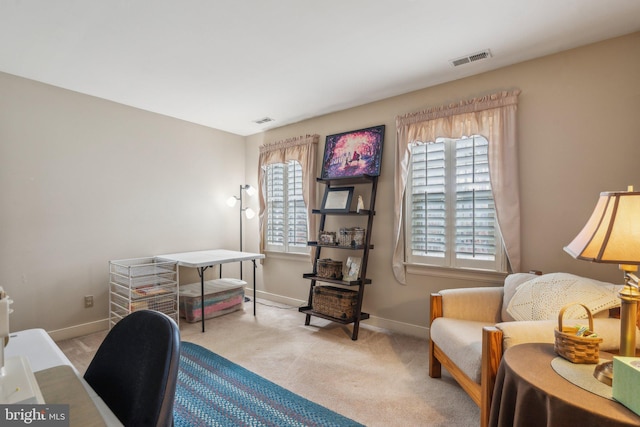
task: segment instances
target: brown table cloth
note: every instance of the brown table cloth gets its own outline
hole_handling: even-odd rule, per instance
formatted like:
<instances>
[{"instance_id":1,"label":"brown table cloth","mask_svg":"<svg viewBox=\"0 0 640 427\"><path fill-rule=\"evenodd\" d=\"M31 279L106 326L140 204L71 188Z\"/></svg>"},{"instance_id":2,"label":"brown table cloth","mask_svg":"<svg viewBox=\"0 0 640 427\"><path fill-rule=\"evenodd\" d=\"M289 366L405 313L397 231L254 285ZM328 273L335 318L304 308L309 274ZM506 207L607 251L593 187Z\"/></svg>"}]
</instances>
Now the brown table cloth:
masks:
<instances>
[{"instance_id":1,"label":"brown table cloth","mask_svg":"<svg viewBox=\"0 0 640 427\"><path fill-rule=\"evenodd\" d=\"M518 345L506 350L499 368L491 406L489 426L498 427L515 427L538 426L559 427L578 426L582 427L633 426L640 426L640 417L618 402L598 396L571 383L556 373L551 366L551 362L556 355L553 349L553 344L544 344L539 343Z\"/></svg>"}]
</instances>

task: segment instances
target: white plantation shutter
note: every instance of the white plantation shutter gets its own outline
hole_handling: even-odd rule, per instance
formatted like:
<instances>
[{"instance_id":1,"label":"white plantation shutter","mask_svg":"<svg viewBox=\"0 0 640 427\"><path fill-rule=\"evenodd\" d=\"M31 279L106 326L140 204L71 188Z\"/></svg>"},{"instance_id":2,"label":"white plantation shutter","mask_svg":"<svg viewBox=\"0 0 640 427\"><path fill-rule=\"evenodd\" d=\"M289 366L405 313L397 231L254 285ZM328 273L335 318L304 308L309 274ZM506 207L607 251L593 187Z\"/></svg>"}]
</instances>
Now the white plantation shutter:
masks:
<instances>
[{"instance_id":1,"label":"white plantation shutter","mask_svg":"<svg viewBox=\"0 0 640 427\"><path fill-rule=\"evenodd\" d=\"M446 254L447 239L446 234L446 210L445 187L446 180L445 173L445 143L440 143L416 145L412 152L412 169L411 182L412 186L411 197L411 232L412 253L416 255L429 256L444 258Z\"/></svg>"},{"instance_id":2,"label":"white plantation shutter","mask_svg":"<svg viewBox=\"0 0 640 427\"><path fill-rule=\"evenodd\" d=\"M284 164L271 164L266 169L266 181L267 219L266 240L269 247L279 248L284 248L284 169Z\"/></svg>"},{"instance_id":3,"label":"white plantation shutter","mask_svg":"<svg viewBox=\"0 0 640 427\"><path fill-rule=\"evenodd\" d=\"M267 166L265 183L266 191L266 209L267 213L266 232L266 242L268 250L286 252L305 252L307 247L307 211L302 194L302 170L300 164L296 161L290 161L286 163L275 163Z\"/></svg>"},{"instance_id":4,"label":"white plantation shutter","mask_svg":"<svg viewBox=\"0 0 640 427\"><path fill-rule=\"evenodd\" d=\"M455 141L456 207L455 231L456 235L455 253L457 259L474 259L490 261L494 261L496 256L496 232L495 211L489 175L488 156L488 141L481 137L473 137Z\"/></svg>"},{"instance_id":5,"label":"white plantation shutter","mask_svg":"<svg viewBox=\"0 0 640 427\"><path fill-rule=\"evenodd\" d=\"M501 240L495 217L495 210L489 177L488 158L488 141L480 136L458 139L439 139L434 143L414 145L411 152L410 177L407 194L408 235L406 240L408 244L407 253L410 262L457 268L476 268L503 271L504 258Z\"/></svg>"},{"instance_id":6,"label":"white plantation shutter","mask_svg":"<svg viewBox=\"0 0 640 427\"><path fill-rule=\"evenodd\" d=\"M288 173L287 186L287 226L288 236L287 243L290 248L294 247L303 248L307 248L307 211L302 194L303 181L302 180L303 176L302 169L299 163L295 161L289 161L287 167Z\"/></svg>"}]
</instances>

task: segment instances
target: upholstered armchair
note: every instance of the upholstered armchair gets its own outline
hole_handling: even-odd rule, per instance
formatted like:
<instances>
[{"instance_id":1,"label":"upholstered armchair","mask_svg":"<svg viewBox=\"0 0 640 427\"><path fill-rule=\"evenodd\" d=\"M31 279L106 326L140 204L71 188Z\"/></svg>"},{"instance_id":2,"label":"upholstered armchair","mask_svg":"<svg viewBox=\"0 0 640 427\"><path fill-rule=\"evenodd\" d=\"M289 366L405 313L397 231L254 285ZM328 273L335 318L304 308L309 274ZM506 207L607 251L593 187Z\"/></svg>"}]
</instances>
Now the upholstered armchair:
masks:
<instances>
[{"instance_id":1,"label":"upholstered armchair","mask_svg":"<svg viewBox=\"0 0 640 427\"><path fill-rule=\"evenodd\" d=\"M429 376L439 379L443 365L480 408L482 427L487 425L497 370L504 351L517 344L533 342L553 343L559 309L566 304L566 299L579 298L570 302L587 302L594 316L594 330L603 340L599 350L616 353L619 349L620 327L619 319L611 316L615 311L614 305L619 304L617 297L617 286L561 273L539 276L523 272L507 276L503 287L485 287L443 290L430 296L431 313L429 351ZM579 319L576 311L568 319L575 318L576 323L587 324L587 319ZM529 314L534 318L544 317L548 320L521 320Z\"/></svg>"}]
</instances>

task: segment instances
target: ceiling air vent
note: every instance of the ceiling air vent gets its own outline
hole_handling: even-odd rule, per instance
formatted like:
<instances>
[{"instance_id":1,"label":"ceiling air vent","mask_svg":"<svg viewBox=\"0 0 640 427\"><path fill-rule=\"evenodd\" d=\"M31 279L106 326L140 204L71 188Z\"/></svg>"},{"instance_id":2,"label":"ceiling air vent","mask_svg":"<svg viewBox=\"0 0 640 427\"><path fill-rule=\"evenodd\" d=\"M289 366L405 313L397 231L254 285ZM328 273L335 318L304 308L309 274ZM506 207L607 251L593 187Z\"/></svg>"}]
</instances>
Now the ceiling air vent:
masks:
<instances>
[{"instance_id":1,"label":"ceiling air vent","mask_svg":"<svg viewBox=\"0 0 640 427\"><path fill-rule=\"evenodd\" d=\"M269 117L265 117L254 121L254 123L259 124L263 124L274 121L275 119Z\"/></svg>"},{"instance_id":2,"label":"ceiling air vent","mask_svg":"<svg viewBox=\"0 0 640 427\"><path fill-rule=\"evenodd\" d=\"M492 56L490 50L486 48L486 50L471 54L466 56L451 60L450 63L455 67L465 64L482 60L490 58Z\"/></svg>"}]
</instances>

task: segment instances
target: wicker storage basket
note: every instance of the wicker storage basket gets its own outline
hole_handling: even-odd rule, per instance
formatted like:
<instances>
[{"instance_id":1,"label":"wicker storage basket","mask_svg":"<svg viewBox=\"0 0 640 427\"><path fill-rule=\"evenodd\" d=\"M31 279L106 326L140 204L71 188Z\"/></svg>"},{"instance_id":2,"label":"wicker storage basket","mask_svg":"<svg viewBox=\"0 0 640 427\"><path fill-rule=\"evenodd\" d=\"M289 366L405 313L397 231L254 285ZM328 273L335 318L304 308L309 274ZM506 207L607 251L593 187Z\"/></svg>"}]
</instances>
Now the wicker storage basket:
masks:
<instances>
[{"instance_id":1,"label":"wicker storage basket","mask_svg":"<svg viewBox=\"0 0 640 427\"><path fill-rule=\"evenodd\" d=\"M355 309L357 302L357 291L330 286L314 286L312 307L314 311L333 317L343 319L352 319L355 315Z\"/></svg>"},{"instance_id":2,"label":"wicker storage basket","mask_svg":"<svg viewBox=\"0 0 640 427\"><path fill-rule=\"evenodd\" d=\"M317 276L324 278L335 279L339 280L342 279L342 261L336 261L329 259L319 259L317 262Z\"/></svg>"},{"instance_id":3,"label":"wicker storage basket","mask_svg":"<svg viewBox=\"0 0 640 427\"><path fill-rule=\"evenodd\" d=\"M563 326L563 315L567 308L574 305L580 305L585 309L588 315L589 327L589 331L593 332L593 317L591 312L585 305L573 303L565 306L560 310L558 317L558 327L554 331L555 336L554 349L557 354L573 363L584 364L597 364L599 361L599 344L604 340L599 337L591 337L577 336L578 327L571 327Z\"/></svg>"}]
</instances>

